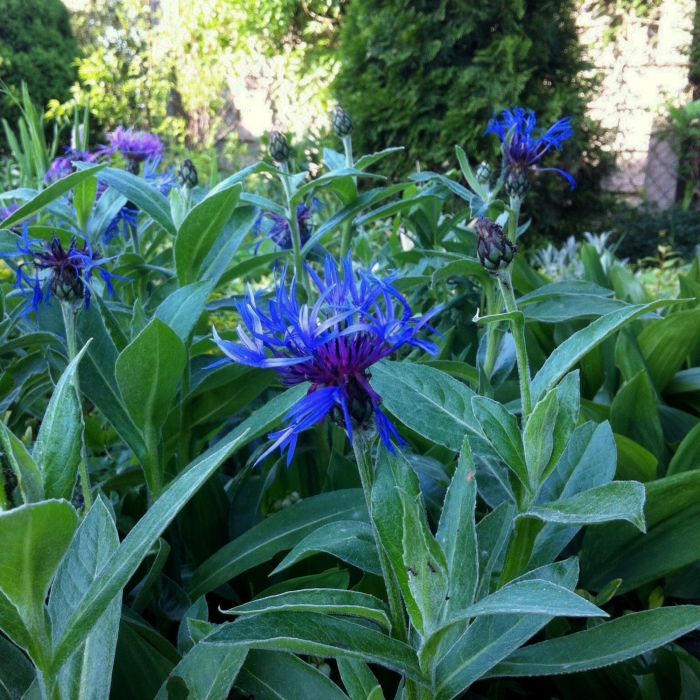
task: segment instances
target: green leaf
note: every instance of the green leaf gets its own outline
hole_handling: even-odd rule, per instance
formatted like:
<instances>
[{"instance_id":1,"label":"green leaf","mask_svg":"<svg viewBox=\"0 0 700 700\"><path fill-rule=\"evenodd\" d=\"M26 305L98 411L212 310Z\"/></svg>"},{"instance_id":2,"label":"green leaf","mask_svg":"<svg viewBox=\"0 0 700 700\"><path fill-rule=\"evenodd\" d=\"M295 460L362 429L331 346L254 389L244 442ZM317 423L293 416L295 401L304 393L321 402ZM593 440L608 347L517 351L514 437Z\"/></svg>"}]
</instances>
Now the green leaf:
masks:
<instances>
[{"instance_id":1,"label":"green leaf","mask_svg":"<svg viewBox=\"0 0 700 700\"><path fill-rule=\"evenodd\" d=\"M58 381L43 417L32 455L41 473L46 497L71 499L81 458L81 448L83 440L83 422L82 409L75 390L75 376L80 362L88 347L89 341L68 365Z\"/></svg>"},{"instance_id":2,"label":"green leaf","mask_svg":"<svg viewBox=\"0 0 700 700\"><path fill-rule=\"evenodd\" d=\"M82 596L94 581L98 573L117 549L119 545L119 537L111 515L103 499L99 496L78 528L58 570L52 587L48 606L54 639L59 639L64 632L68 622ZM109 696L111 674L116 646L121 610L121 597L118 593L92 629L83 644L74 652L60 672L58 679L59 688L63 697L78 697L84 699L101 700Z\"/></svg>"},{"instance_id":3,"label":"green leaf","mask_svg":"<svg viewBox=\"0 0 700 700\"><path fill-rule=\"evenodd\" d=\"M379 363L372 368L372 386L382 397L386 408L408 427L431 441L445 446L457 452L461 449L466 431L479 433L478 424L473 413L471 403L474 392L465 385L441 371L422 365L405 362L384 362Z\"/></svg>"},{"instance_id":4,"label":"green leaf","mask_svg":"<svg viewBox=\"0 0 700 700\"><path fill-rule=\"evenodd\" d=\"M499 662L508 656L521 646L551 620L551 615L502 615L479 617L471 624L437 664L435 672L435 700L448 700L455 697L484 675ZM518 580L536 579L545 580L570 589L574 587L578 577L578 569L576 559L570 559L532 571Z\"/></svg>"},{"instance_id":5,"label":"green leaf","mask_svg":"<svg viewBox=\"0 0 700 700\"><path fill-rule=\"evenodd\" d=\"M120 393L132 419L142 432L150 454L157 449L159 435L177 391L187 359L187 352L183 343L174 331L159 319L153 319L146 327L120 354L116 361L115 374ZM162 478L157 461L151 458L145 468L147 481L152 492L158 492Z\"/></svg>"},{"instance_id":6,"label":"green leaf","mask_svg":"<svg viewBox=\"0 0 700 700\"><path fill-rule=\"evenodd\" d=\"M376 678L366 663L357 659L343 658L337 660L338 669L343 683L351 699L352 700L368 700L373 692L378 688L379 692L378 698L384 699L383 694Z\"/></svg>"},{"instance_id":7,"label":"green leaf","mask_svg":"<svg viewBox=\"0 0 700 700\"><path fill-rule=\"evenodd\" d=\"M173 481L132 529L83 596L66 626L66 632L56 644L54 663L58 668L79 644L86 638L95 622L99 619L116 595L122 590L150 549L186 503L202 485L234 451L251 439L261 430L265 431L282 417L289 408L289 396L284 394L245 420L225 438L199 457Z\"/></svg>"},{"instance_id":8,"label":"green leaf","mask_svg":"<svg viewBox=\"0 0 700 700\"><path fill-rule=\"evenodd\" d=\"M431 534L420 495L418 479L414 471L403 455L390 453L383 444L378 447L375 469L376 479L372 492L372 518L402 593L411 622L421 634L436 624L447 594L447 564L444 553Z\"/></svg>"},{"instance_id":9,"label":"green leaf","mask_svg":"<svg viewBox=\"0 0 700 700\"><path fill-rule=\"evenodd\" d=\"M24 204L0 224L2 228L7 229L33 216L49 204L85 180L99 173L106 166L102 165L94 165L71 174L55 182L40 192L29 201Z\"/></svg>"},{"instance_id":10,"label":"green leaf","mask_svg":"<svg viewBox=\"0 0 700 700\"><path fill-rule=\"evenodd\" d=\"M241 191L240 187L231 187L209 196L189 211L177 233L174 249L175 263L178 280L181 286L200 280L200 271L206 258L224 229L238 203Z\"/></svg>"},{"instance_id":11,"label":"green leaf","mask_svg":"<svg viewBox=\"0 0 700 700\"><path fill-rule=\"evenodd\" d=\"M645 531L644 511L645 493L643 484L632 481L619 481L596 487L561 500L532 507L521 517L534 517L547 522L578 525L595 524L615 520L626 520L643 532Z\"/></svg>"},{"instance_id":12,"label":"green leaf","mask_svg":"<svg viewBox=\"0 0 700 700\"><path fill-rule=\"evenodd\" d=\"M258 209L247 206L239 206L234 211L230 219L225 225L223 231L209 252L202 265L200 277L208 280L215 284L219 283L228 269L231 261L234 257L248 234L257 220Z\"/></svg>"},{"instance_id":13,"label":"green leaf","mask_svg":"<svg viewBox=\"0 0 700 700\"><path fill-rule=\"evenodd\" d=\"M278 612L247 616L235 622L222 625L205 638L211 644L290 652L323 657L348 657L379 664L421 682L422 676L415 653L407 644L391 638L363 624L316 613Z\"/></svg>"},{"instance_id":14,"label":"green leaf","mask_svg":"<svg viewBox=\"0 0 700 700\"><path fill-rule=\"evenodd\" d=\"M457 276L470 278L472 277L482 281L486 281L488 277L488 273L477 259L464 257L463 259L451 261L441 266L433 273L432 280L433 287L440 282L445 281Z\"/></svg>"},{"instance_id":15,"label":"green leaf","mask_svg":"<svg viewBox=\"0 0 700 700\"><path fill-rule=\"evenodd\" d=\"M303 661L295 655L281 652L251 650L240 672L235 684L246 696L260 700L300 700L304 698L323 700L347 700L347 696L325 675L313 665ZM339 659L337 664L346 663L354 663L354 660ZM361 700L367 700L367 696L363 696Z\"/></svg>"},{"instance_id":16,"label":"green leaf","mask_svg":"<svg viewBox=\"0 0 700 700\"><path fill-rule=\"evenodd\" d=\"M530 488L530 481L521 434L516 418L500 403L488 398L475 395L472 400L472 408L475 416L492 447L525 487Z\"/></svg>"},{"instance_id":17,"label":"green leaf","mask_svg":"<svg viewBox=\"0 0 700 700\"><path fill-rule=\"evenodd\" d=\"M552 352L533 379L532 386L533 401L537 401L551 388L591 350L628 322L644 314L655 310L673 302L673 300L658 300L648 304L630 306L610 313L594 321L587 327L575 333L568 338Z\"/></svg>"},{"instance_id":18,"label":"green leaf","mask_svg":"<svg viewBox=\"0 0 700 700\"><path fill-rule=\"evenodd\" d=\"M0 443L6 458L17 479L20 492L25 503L37 502L44 499L43 482L42 475L36 463L21 440L14 435L4 423L0 422Z\"/></svg>"},{"instance_id":19,"label":"green leaf","mask_svg":"<svg viewBox=\"0 0 700 700\"><path fill-rule=\"evenodd\" d=\"M700 423L691 429L682 440L669 464L667 472L668 476L695 469L700 469Z\"/></svg>"},{"instance_id":20,"label":"green leaf","mask_svg":"<svg viewBox=\"0 0 700 700\"><path fill-rule=\"evenodd\" d=\"M661 320L647 324L638 337L638 342L650 374L657 389L663 390L686 361L689 355L693 355L700 346L700 308L683 311L678 311Z\"/></svg>"},{"instance_id":21,"label":"green leaf","mask_svg":"<svg viewBox=\"0 0 700 700\"><path fill-rule=\"evenodd\" d=\"M449 616L473 603L478 581L478 556L475 519L476 495L477 491L475 466L468 440L465 439L456 470L446 493L436 537L445 554L448 570L448 599L445 606L445 614Z\"/></svg>"},{"instance_id":22,"label":"green leaf","mask_svg":"<svg viewBox=\"0 0 700 700\"><path fill-rule=\"evenodd\" d=\"M172 235L176 234L175 226L170 215L170 209L168 199L163 195L145 179L122 170L111 168L107 168L99 173L98 179L121 193L127 200L132 202L147 214L167 232Z\"/></svg>"},{"instance_id":23,"label":"green leaf","mask_svg":"<svg viewBox=\"0 0 700 700\"><path fill-rule=\"evenodd\" d=\"M631 526L623 523L599 527L586 532L582 552L582 581L586 588L596 591L601 589L613 578L623 578L618 592L622 594L639 586L657 579L697 560L700 549L700 529L697 525L700 514L700 471L691 471L645 483L647 497L645 510L648 534L642 535Z\"/></svg>"},{"instance_id":24,"label":"green leaf","mask_svg":"<svg viewBox=\"0 0 700 700\"><path fill-rule=\"evenodd\" d=\"M6 597L4 593L0 589L0 629L11 639L18 645L29 652L33 649L32 636L26 626L18 610L12 602Z\"/></svg>"},{"instance_id":25,"label":"green leaf","mask_svg":"<svg viewBox=\"0 0 700 700\"><path fill-rule=\"evenodd\" d=\"M523 438L529 483L536 485L541 481L543 475L553 456L555 423L559 410L557 395L555 391L549 391L535 406L532 412L528 417L523 434Z\"/></svg>"},{"instance_id":26,"label":"green leaf","mask_svg":"<svg viewBox=\"0 0 700 700\"><path fill-rule=\"evenodd\" d=\"M310 533L326 523L352 519L366 522L367 516L361 489L349 489L321 494L303 500L265 519L229 543L206 561L195 571L190 586L190 597L196 598L210 591L254 566L267 561L280 551L289 550Z\"/></svg>"},{"instance_id":27,"label":"green leaf","mask_svg":"<svg viewBox=\"0 0 700 700\"><path fill-rule=\"evenodd\" d=\"M579 617L598 617L608 615L584 598L565 588L550 581L534 579L512 582L459 613L459 618L465 618L489 615L528 614L544 614L554 616Z\"/></svg>"},{"instance_id":28,"label":"green leaf","mask_svg":"<svg viewBox=\"0 0 700 700\"><path fill-rule=\"evenodd\" d=\"M488 677L501 676L537 676L581 672L621 662L664 645L700 626L700 606L689 606L685 605L633 613L583 631L531 645L514 653L490 672Z\"/></svg>"},{"instance_id":29,"label":"green leaf","mask_svg":"<svg viewBox=\"0 0 700 700\"><path fill-rule=\"evenodd\" d=\"M232 647L210 645L205 639L196 644L172 670L156 696L156 700L167 700L184 692L185 697L198 700L223 700L229 697L229 693L248 652L245 647Z\"/></svg>"},{"instance_id":30,"label":"green leaf","mask_svg":"<svg viewBox=\"0 0 700 700\"><path fill-rule=\"evenodd\" d=\"M622 434L636 441L648 450L663 464L666 460L666 450L663 430L659 413L659 401L655 390L646 371L641 371L630 381L626 382L616 395L610 407L610 421L614 431Z\"/></svg>"},{"instance_id":31,"label":"green leaf","mask_svg":"<svg viewBox=\"0 0 700 700\"><path fill-rule=\"evenodd\" d=\"M251 601L221 612L240 616L245 615L283 611L296 612L314 612L332 615L361 617L370 620L389 630L391 626L386 606L381 600L372 595L355 591L323 588L292 591Z\"/></svg>"},{"instance_id":32,"label":"green leaf","mask_svg":"<svg viewBox=\"0 0 700 700\"><path fill-rule=\"evenodd\" d=\"M381 568L371 527L367 522L348 520L344 521L335 521L319 527L294 546L294 547L273 571L270 575L278 573L299 561L315 553L326 553L336 557L349 564L367 572L381 576Z\"/></svg>"},{"instance_id":33,"label":"green leaf","mask_svg":"<svg viewBox=\"0 0 700 700\"><path fill-rule=\"evenodd\" d=\"M34 666L20 650L4 637L0 636L0 699L5 700L21 700L29 688L35 680L35 673Z\"/></svg>"},{"instance_id":34,"label":"green leaf","mask_svg":"<svg viewBox=\"0 0 700 700\"><path fill-rule=\"evenodd\" d=\"M78 522L77 511L65 500L47 500L38 503L28 504L0 514L0 590L18 610L25 621L32 622L43 617L44 602L52 579L69 545Z\"/></svg>"},{"instance_id":35,"label":"green leaf","mask_svg":"<svg viewBox=\"0 0 700 700\"><path fill-rule=\"evenodd\" d=\"M187 342L199 319L204 311L207 301L213 289L212 283L209 279L181 287L170 294L156 309L154 316L168 325L185 344Z\"/></svg>"}]
</instances>

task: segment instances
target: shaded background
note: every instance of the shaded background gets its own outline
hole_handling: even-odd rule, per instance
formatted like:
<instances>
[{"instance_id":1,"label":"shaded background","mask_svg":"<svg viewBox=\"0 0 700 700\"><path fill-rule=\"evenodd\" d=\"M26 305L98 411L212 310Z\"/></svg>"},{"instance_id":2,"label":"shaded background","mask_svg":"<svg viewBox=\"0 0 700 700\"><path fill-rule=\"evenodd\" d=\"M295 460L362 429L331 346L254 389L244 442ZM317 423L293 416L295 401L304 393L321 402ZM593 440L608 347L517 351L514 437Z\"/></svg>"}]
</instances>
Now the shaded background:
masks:
<instances>
[{"instance_id":1,"label":"shaded background","mask_svg":"<svg viewBox=\"0 0 700 700\"><path fill-rule=\"evenodd\" d=\"M330 107L339 100L354 117L356 150L373 151L392 145L405 145L404 155L386 161L385 174L398 179L417 169L450 170L455 164L453 146L460 143L474 160L497 162L497 139L482 135L488 119L497 111L518 104L535 109L544 125L569 114L576 124L576 136L554 163L574 173L579 185L573 195L561 179L550 177L538 181L530 213L535 234L558 241L587 230L614 230L623 235L625 251L636 258L653 252L665 240L689 255L698 241L697 201L700 177L698 110L697 9L694 0L495 0L479 3L460 0L206 0L0 0L0 76L12 91L25 79L35 102L47 111L47 126L59 125L66 143L74 110L89 105L93 142L98 144L104 132L121 124L155 131L168 141L173 158L191 153L202 170L232 171L258 157L267 132L273 127L288 132L298 155L313 167L328 136ZM2 113L11 124L18 110L6 95Z\"/></svg>"}]
</instances>

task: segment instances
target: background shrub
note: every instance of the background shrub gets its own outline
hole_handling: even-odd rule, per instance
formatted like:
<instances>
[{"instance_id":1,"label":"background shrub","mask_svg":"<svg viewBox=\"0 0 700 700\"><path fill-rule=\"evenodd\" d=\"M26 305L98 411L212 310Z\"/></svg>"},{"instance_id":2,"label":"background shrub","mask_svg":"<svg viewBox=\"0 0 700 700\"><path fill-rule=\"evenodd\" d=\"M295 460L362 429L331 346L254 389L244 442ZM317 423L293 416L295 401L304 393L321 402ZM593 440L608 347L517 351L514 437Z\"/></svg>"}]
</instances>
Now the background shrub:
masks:
<instances>
[{"instance_id":1,"label":"background shrub","mask_svg":"<svg viewBox=\"0 0 700 700\"><path fill-rule=\"evenodd\" d=\"M78 55L78 46L72 34L68 10L60 0L0 0L0 78L13 92L18 90L22 81L26 82L33 100L44 108L50 99L64 99L69 96L71 87L76 77L75 59ZM19 115L19 110L10 96L4 94L0 101L3 116L12 124ZM6 146L4 135L0 135L0 149Z\"/></svg>"},{"instance_id":2,"label":"background shrub","mask_svg":"<svg viewBox=\"0 0 700 700\"><path fill-rule=\"evenodd\" d=\"M562 166L571 171L579 182L575 198L570 197L565 183L551 177L539 185L529 214L535 216L538 231L560 239L581 228L582 214L591 210L600 190L600 180L611 160L600 150L602 136L599 127L584 116L594 81L581 73L588 67L583 59L574 21L575 0L559 0L475 3L464 0L420 1L394 0L351 0L341 27L341 68L334 86L339 99L351 113L357 125L355 139L360 150L372 151L389 144L406 146L404 158L391 160L394 176L415 169L417 161L423 170L455 165L454 144L462 144L473 157L495 160L498 152L497 139L482 134L493 112L517 104L535 108L543 125L569 114L575 122L576 137L562 154Z\"/></svg>"}]
</instances>

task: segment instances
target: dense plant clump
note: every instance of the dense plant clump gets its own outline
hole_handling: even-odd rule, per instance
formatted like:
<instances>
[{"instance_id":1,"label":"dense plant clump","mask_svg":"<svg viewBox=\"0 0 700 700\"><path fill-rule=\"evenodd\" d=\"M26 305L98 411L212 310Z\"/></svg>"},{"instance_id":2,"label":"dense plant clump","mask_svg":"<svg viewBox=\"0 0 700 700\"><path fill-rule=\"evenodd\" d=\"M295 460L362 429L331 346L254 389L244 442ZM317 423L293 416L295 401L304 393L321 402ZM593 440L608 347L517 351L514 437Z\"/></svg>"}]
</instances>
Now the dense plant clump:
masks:
<instances>
[{"instance_id":1,"label":"dense plant clump","mask_svg":"<svg viewBox=\"0 0 700 700\"><path fill-rule=\"evenodd\" d=\"M0 9L2 20L0 24L0 78L13 93L18 94L22 81L27 84L33 97L41 106L46 106L51 99L67 99L70 94L70 89L76 78L75 60L78 56L78 46L71 30L70 15L61 0L1 0ZM3 117L13 123L21 112L12 95L3 94L0 98ZM0 149L6 149L5 135L0 132Z\"/></svg>"},{"instance_id":2,"label":"dense plant clump","mask_svg":"<svg viewBox=\"0 0 700 700\"><path fill-rule=\"evenodd\" d=\"M338 139L315 176L300 168L284 133L270 134L268 156L225 178L207 177L188 158L176 163L158 135L122 124L91 149L85 121L74 126L70 149L52 155L45 142L15 148L21 186L0 194L0 405L0 686L9 696L67 700L87 694L96 698L322 698L423 700L521 695L571 698L635 697L640 680L654 697L691 697L700 683L700 663L684 643L700 626L698 567L700 547L700 262L678 267L656 287L617 256L607 233L547 248L530 260L522 243L535 233L527 215L535 182L579 183L579 165L559 162L560 148L576 138L576 120L542 118L516 104L480 125L501 151L475 169L462 146L455 148L456 175L435 169L388 181L373 171L398 153L395 147L362 156L354 147L363 121L341 107L328 118Z\"/></svg>"}]
</instances>

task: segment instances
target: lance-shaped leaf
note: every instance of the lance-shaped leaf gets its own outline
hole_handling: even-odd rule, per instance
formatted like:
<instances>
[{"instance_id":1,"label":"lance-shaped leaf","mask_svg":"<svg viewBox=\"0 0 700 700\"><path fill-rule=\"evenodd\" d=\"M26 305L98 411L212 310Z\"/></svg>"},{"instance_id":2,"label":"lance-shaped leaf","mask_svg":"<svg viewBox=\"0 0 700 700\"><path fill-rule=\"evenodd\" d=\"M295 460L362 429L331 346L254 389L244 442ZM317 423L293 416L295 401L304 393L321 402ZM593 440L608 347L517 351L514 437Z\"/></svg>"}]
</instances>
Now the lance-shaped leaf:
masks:
<instances>
[{"instance_id":1,"label":"lance-shaped leaf","mask_svg":"<svg viewBox=\"0 0 700 700\"><path fill-rule=\"evenodd\" d=\"M391 628L386 606L381 600L370 594L339 589L319 588L292 591L257 599L222 612L238 616L282 611L305 612L316 612L330 615L351 616L368 619L387 629Z\"/></svg>"},{"instance_id":2,"label":"lance-shaped leaf","mask_svg":"<svg viewBox=\"0 0 700 700\"><path fill-rule=\"evenodd\" d=\"M64 633L66 624L84 593L94 581L97 574L119 546L119 536L108 508L101 496L96 501L78 528L57 573L52 587L48 606L51 619L53 636L56 640ZM94 626L83 644L75 651L59 674L58 685L63 696L95 700L101 700L109 695L111 674L118 635L121 607L121 595L118 593Z\"/></svg>"},{"instance_id":3,"label":"lance-shaped leaf","mask_svg":"<svg viewBox=\"0 0 700 700\"><path fill-rule=\"evenodd\" d=\"M46 497L69 499L72 495L81 458L81 447L83 440L83 422L82 409L75 388L75 378L79 364L89 345L89 341L66 367L57 384L44 414L32 455L41 473Z\"/></svg>"},{"instance_id":4,"label":"lance-shaped leaf","mask_svg":"<svg viewBox=\"0 0 700 700\"><path fill-rule=\"evenodd\" d=\"M683 605L644 611L630 614L583 631L531 645L515 652L491 671L488 676L527 676L556 675L585 671L606 666L630 659L666 644L683 635L700 627L700 606Z\"/></svg>"}]
</instances>

